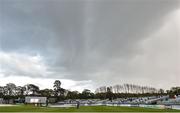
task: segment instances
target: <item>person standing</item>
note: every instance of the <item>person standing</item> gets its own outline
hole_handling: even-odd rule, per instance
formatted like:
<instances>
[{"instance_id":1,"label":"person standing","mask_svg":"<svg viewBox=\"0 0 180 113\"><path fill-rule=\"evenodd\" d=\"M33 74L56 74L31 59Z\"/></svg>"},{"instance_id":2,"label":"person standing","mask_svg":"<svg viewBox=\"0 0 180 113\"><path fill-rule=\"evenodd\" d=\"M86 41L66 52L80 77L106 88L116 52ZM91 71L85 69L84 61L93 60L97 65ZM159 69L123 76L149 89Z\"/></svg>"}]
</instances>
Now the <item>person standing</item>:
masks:
<instances>
[{"instance_id":1,"label":"person standing","mask_svg":"<svg viewBox=\"0 0 180 113\"><path fill-rule=\"evenodd\" d=\"M77 101L77 108L78 110L80 106L80 102L78 101Z\"/></svg>"}]
</instances>

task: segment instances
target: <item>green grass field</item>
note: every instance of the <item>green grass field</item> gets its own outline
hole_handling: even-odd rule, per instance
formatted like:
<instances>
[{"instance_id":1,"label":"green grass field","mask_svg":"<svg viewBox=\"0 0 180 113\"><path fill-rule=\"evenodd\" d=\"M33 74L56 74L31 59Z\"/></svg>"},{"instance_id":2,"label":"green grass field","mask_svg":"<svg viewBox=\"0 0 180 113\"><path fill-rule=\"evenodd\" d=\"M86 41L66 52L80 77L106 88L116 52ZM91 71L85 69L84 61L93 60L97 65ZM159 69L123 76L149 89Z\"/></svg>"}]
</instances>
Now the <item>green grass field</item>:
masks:
<instances>
[{"instance_id":1,"label":"green grass field","mask_svg":"<svg viewBox=\"0 0 180 113\"><path fill-rule=\"evenodd\" d=\"M118 107L102 106L81 106L80 109L72 108L51 108L41 107L25 106L10 106L8 107L0 107L0 112L180 112L180 110L172 110L168 109L164 110L156 109L147 108L131 107Z\"/></svg>"}]
</instances>

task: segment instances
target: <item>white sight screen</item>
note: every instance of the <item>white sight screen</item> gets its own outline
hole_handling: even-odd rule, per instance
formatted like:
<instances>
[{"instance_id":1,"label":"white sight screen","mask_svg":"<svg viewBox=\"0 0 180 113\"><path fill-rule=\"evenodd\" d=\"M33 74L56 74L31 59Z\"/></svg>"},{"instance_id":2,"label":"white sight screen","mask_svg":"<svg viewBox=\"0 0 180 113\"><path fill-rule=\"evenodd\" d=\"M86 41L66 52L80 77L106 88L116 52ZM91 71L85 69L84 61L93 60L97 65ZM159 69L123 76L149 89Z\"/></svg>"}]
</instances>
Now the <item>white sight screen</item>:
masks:
<instances>
[{"instance_id":1,"label":"white sight screen","mask_svg":"<svg viewBox=\"0 0 180 113\"><path fill-rule=\"evenodd\" d=\"M39 99L30 99L30 103L38 103L39 101Z\"/></svg>"}]
</instances>

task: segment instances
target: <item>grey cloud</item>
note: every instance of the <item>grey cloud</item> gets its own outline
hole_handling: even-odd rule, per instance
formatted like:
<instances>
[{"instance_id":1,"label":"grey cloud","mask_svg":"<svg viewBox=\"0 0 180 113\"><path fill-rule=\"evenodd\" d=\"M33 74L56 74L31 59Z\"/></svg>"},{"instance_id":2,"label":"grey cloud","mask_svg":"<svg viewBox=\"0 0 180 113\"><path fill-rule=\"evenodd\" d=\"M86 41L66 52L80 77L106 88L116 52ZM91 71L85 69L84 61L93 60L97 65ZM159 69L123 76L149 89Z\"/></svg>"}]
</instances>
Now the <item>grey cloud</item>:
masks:
<instances>
[{"instance_id":1,"label":"grey cloud","mask_svg":"<svg viewBox=\"0 0 180 113\"><path fill-rule=\"evenodd\" d=\"M55 72L56 74L49 76L52 77L61 77L79 80L85 79L98 81L103 77L103 81L107 81L113 76L111 83L117 79L121 78L125 79L129 77L133 78L132 74L134 71L134 78L142 76L143 75L136 75L136 71L130 69L131 59L144 52L139 43L148 38L162 27L166 21L164 20L167 15L180 7L179 4L179 0L155 0L157 1L149 0L114 0L110 1L106 0L95 1L95 0L90 1L90 0L85 1L79 0L75 1L69 0L68 1L62 0L57 1L55 0L50 1L50 0L27 1L17 0L16 2L9 0L1 0L0 20L2 29L2 35L0 39L2 51L9 51L24 52L30 54L38 53L45 57L46 64L49 65L49 71ZM63 75L57 73L64 73Z\"/></svg>"}]
</instances>

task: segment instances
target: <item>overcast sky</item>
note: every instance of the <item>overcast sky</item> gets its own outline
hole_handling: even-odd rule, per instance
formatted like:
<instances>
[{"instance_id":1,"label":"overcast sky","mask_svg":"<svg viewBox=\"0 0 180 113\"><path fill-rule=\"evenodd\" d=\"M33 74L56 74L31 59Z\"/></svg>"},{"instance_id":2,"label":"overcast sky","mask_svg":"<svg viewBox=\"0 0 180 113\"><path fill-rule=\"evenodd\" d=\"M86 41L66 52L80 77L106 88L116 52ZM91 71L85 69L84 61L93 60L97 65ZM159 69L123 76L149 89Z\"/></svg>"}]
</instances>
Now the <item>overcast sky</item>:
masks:
<instances>
[{"instance_id":1,"label":"overcast sky","mask_svg":"<svg viewBox=\"0 0 180 113\"><path fill-rule=\"evenodd\" d=\"M127 83L131 83L139 85L147 85L159 88L169 88L172 86L180 86L180 0L0 0L0 85L4 85L7 83L12 82L18 85L23 85L29 83L33 83L40 86L42 88L52 88L54 80L58 79L62 81L62 87L73 90L78 90L80 91L86 88L94 90L97 87L105 85L111 85Z\"/></svg>"}]
</instances>

